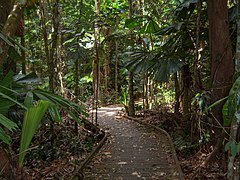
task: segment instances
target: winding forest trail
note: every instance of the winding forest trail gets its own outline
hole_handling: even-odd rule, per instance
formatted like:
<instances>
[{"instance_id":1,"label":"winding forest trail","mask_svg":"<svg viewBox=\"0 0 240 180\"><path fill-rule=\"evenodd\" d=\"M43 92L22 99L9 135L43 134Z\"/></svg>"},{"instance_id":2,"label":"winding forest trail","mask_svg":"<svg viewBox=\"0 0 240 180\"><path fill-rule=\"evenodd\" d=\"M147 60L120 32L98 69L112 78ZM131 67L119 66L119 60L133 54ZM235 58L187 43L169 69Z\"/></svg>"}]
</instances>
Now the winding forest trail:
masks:
<instances>
[{"instance_id":1,"label":"winding forest trail","mask_svg":"<svg viewBox=\"0 0 240 180\"><path fill-rule=\"evenodd\" d=\"M98 111L98 123L109 135L108 139L98 154L93 159L84 171L84 179L94 180L95 179L129 180L140 179L155 179L159 180L164 179L164 180L169 179L171 180L176 179L183 179L175 161L173 157L173 154L169 140L164 132L154 131L153 129L116 115L121 109L120 107L112 106L100 108Z\"/></svg>"}]
</instances>

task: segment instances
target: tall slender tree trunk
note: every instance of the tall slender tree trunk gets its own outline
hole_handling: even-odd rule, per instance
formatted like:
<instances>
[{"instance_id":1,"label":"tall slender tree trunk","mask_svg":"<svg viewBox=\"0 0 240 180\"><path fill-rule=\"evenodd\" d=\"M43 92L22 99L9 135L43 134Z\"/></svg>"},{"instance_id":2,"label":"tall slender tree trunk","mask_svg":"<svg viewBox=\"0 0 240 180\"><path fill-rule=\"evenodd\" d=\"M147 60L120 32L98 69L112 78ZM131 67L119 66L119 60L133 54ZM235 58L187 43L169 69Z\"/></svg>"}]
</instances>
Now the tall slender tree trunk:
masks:
<instances>
[{"instance_id":1,"label":"tall slender tree trunk","mask_svg":"<svg viewBox=\"0 0 240 180\"><path fill-rule=\"evenodd\" d=\"M129 116L133 116L135 115L134 102L134 90L133 86L134 88L133 77L133 72L129 71L128 80L128 108ZM129 7L128 12L129 10L128 15L129 20L132 17L133 13L133 5L132 0L128 0L128 9Z\"/></svg>"},{"instance_id":2,"label":"tall slender tree trunk","mask_svg":"<svg viewBox=\"0 0 240 180\"><path fill-rule=\"evenodd\" d=\"M79 68L80 62L79 64L79 60L78 57L75 61L75 94L74 92L75 96L75 103L78 103L78 98L80 93L79 84L79 78L80 74L79 72ZM78 125L76 121L75 122L75 133L77 136L78 132Z\"/></svg>"},{"instance_id":3,"label":"tall slender tree trunk","mask_svg":"<svg viewBox=\"0 0 240 180\"><path fill-rule=\"evenodd\" d=\"M40 18L42 29L44 43L44 47L48 68L49 84L49 88L51 92L54 92L55 90L56 80L57 78L55 69L56 69L56 58L57 45L59 33L60 18L59 13L60 15L59 8L59 0L55 0L53 4L52 11L52 27L51 27L53 30L52 36L51 43L49 43L48 35L47 17L48 19L47 9L46 11L47 4L46 0L40 0Z\"/></svg>"},{"instance_id":4,"label":"tall slender tree trunk","mask_svg":"<svg viewBox=\"0 0 240 180\"><path fill-rule=\"evenodd\" d=\"M190 70L189 65L184 65L182 68L182 73L183 79L182 77L183 83L183 98L184 96L183 101L183 118L184 122L186 125L186 127L190 127L191 126L190 119L191 115L190 117L190 88L192 83L192 79Z\"/></svg>"},{"instance_id":5,"label":"tall slender tree trunk","mask_svg":"<svg viewBox=\"0 0 240 180\"><path fill-rule=\"evenodd\" d=\"M209 34L211 65L211 72L212 92L211 97L213 102L214 102L227 96L232 85L233 73L234 72L232 54L231 44L229 32L228 19L228 11L227 0L207 0L208 15L209 21ZM216 142L215 148L208 158L206 160L204 165L208 165L209 162L214 159L214 158L218 153L222 146L223 142L224 134L221 129L214 129ZM224 101L213 108L213 123L219 127L219 124L223 125L223 118L221 113Z\"/></svg>"},{"instance_id":6,"label":"tall slender tree trunk","mask_svg":"<svg viewBox=\"0 0 240 180\"><path fill-rule=\"evenodd\" d=\"M177 71L174 75L175 90L175 102L174 109L174 113L176 116L177 118L179 114L180 104L180 100L179 102L180 96L180 89L178 77Z\"/></svg>"},{"instance_id":7,"label":"tall slender tree trunk","mask_svg":"<svg viewBox=\"0 0 240 180\"><path fill-rule=\"evenodd\" d=\"M202 6L202 0L199 0L198 2L197 9L197 13L196 30L196 34L195 51L195 57L193 70L194 68L193 74L194 76L193 89L198 92L202 90L202 82L200 77L200 73L198 69L199 61L199 44L200 40L199 42L200 30L200 22Z\"/></svg>"},{"instance_id":8,"label":"tall slender tree trunk","mask_svg":"<svg viewBox=\"0 0 240 180\"><path fill-rule=\"evenodd\" d=\"M115 95L116 99L118 95L118 55L119 57L118 52L118 43L116 40L115 45Z\"/></svg>"},{"instance_id":9,"label":"tall slender tree trunk","mask_svg":"<svg viewBox=\"0 0 240 180\"><path fill-rule=\"evenodd\" d=\"M8 12L4 12L4 11L8 10L3 8L12 8L11 1L1 1L0 6L1 4L1 11L0 13L2 17L7 19L1 19L0 22L4 23L4 25L1 33L7 38L8 36L12 36L15 34L19 24L21 17L22 19L22 14L26 5L26 3L20 3L20 2L16 0L14 3L13 7L14 8L10 9L10 13L8 16ZM0 40L0 71L4 70L3 69L3 64L6 59L7 59L8 51L10 45L6 42L1 39ZM5 13L5 17L3 17L3 13ZM1 22L4 21L6 22Z\"/></svg>"},{"instance_id":10,"label":"tall slender tree trunk","mask_svg":"<svg viewBox=\"0 0 240 180\"><path fill-rule=\"evenodd\" d=\"M95 0L95 6L97 19L95 19L94 28L94 36L95 40L94 47L94 53L95 57L93 65L93 77L94 75L93 82L93 86L95 103L96 109L95 120L95 124L97 124L97 116L98 100L100 96L100 59L99 55L100 41L100 30L99 26L100 10L100 0Z\"/></svg>"},{"instance_id":11,"label":"tall slender tree trunk","mask_svg":"<svg viewBox=\"0 0 240 180\"><path fill-rule=\"evenodd\" d=\"M104 53L104 92L106 96L108 94L109 78L110 77L108 77L110 73L109 58L109 41L106 41ZM105 31L105 40L108 37L111 32L111 31L110 27L107 27Z\"/></svg>"},{"instance_id":12,"label":"tall slender tree trunk","mask_svg":"<svg viewBox=\"0 0 240 180\"><path fill-rule=\"evenodd\" d=\"M25 74L26 74L26 54L24 50L21 50L22 62L22 73ZM26 46L25 37L23 37L25 36L21 37L21 44L25 49Z\"/></svg>"},{"instance_id":13,"label":"tall slender tree trunk","mask_svg":"<svg viewBox=\"0 0 240 180\"><path fill-rule=\"evenodd\" d=\"M63 66L63 46L64 40L63 33L61 33L59 37L59 42L60 40L59 46L57 48L56 67L57 76L56 78L56 82L58 82L57 88L58 87L60 92L63 97L65 93L64 90L64 86L62 74Z\"/></svg>"},{"instance_id":14,"label":"tall slender tree trunk","mask_svg":"<svg viewBox=\"0 0 240 180\"><path fill-rule=\"evenodd\" d=\"M56 58L57 44L59 33L60 18L59 15L59 0L55 0L52 9L52 19L53 31L51 44L51 48L49 54L50 54L49 65L50 65L49 70L49 76L50 74L49 81L49 87L51 92L53 92L55 91L55 87L57 79L56 72Z\"/></svg>"},{"instance_id":15,"label":"tall slender tree trunk","mask_svg":"<svg viewBox=\"0 0 240 180\"><path fill-rule=\"evenodd\" d=\"M148 86L149 88L148 83L148 77L147 73L144 73L144 79L143 77L144 81L144 110L150 109L149 108L149 100L148 96L149 92L149 90Z\"/></svg>"}]
</instances>

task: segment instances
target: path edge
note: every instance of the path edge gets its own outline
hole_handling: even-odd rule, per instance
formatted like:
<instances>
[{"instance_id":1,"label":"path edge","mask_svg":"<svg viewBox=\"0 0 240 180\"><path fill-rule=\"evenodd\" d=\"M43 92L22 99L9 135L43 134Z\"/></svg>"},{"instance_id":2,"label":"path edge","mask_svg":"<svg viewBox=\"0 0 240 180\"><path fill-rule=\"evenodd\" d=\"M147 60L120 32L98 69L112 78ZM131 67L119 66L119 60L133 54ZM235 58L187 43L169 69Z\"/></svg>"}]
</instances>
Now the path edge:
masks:
<instances>
[{"instance_id":1,"label":"path edge","mask_svg":"<svg viewBox=\"0 0 240 180\"><path fill-rule=\"evenodd\" d=\"M70 179L72 180L77 176L78 176L79 173L82 173L83 170L90 162L99 151L106 141L108 136L108 133L102 130L99 130L101 131L99 132L104 134L104 136L101 140L97 145L98 146L94 147L90 154L88 155L78 168L76 168L76 169L73 173L73 174Z\"/></svg>"},{"instance_id":2,"label":"path edge","mask_svg":"<svg viewBox=\"0 0 240 180\"><path fill-rule=\"evenodd\" d=\"M168 133L164 130L158 127L148 123L140 121L139 119L135 118L125 115L123 115L123 117L141 124L149 126L163 133L167 136L168 140L169 140L173 155L174 160L176 164L178 172L179 172L179 176L180 180L185 180L185 178L183 172L179 163L179 161L177 157L176 152L172 139Z\"/></svg>"}]
</instances>

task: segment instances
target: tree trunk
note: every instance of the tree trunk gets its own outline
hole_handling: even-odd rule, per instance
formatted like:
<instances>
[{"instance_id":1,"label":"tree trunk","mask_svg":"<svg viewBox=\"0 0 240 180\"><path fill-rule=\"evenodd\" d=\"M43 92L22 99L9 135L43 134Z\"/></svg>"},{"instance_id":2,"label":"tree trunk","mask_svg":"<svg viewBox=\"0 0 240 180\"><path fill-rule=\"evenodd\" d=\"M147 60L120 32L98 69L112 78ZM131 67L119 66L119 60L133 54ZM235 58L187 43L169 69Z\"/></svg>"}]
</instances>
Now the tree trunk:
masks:
<instances>
[{"instance_id":1,"label":"tree trunk","mask_svg":"<svg viewBox=\"0 0 240 180\"><path fill-rule=\"evenodd\" d=\"M95 117L95 124L97 124L97 116L98 100L100 96L100 59L99 55L100 41L100 31L99 27L100 9L100 0L95 0L95 6L97 19L95 19L94 28L94 36L95 40L94 47L94 52L95 58L93 64L93 77L94 75L93 82L93 86L95 101L96 110Z\"/></svg>"},{"instance_id":2,"label":"tree trunk","mask_svg":"<svg viewBox=\"0 0 240 180\"><path fill-rule=\"evenodd\" d=\"M22 62L22 73L25 74L26 74L26 54L24 50L21 50ZM21 44L25 49L26 46L25 37L23 37L25 36L21 37Z\"/></svg>"},{"instance_id":3,"label":"tree trunk","mask_svg":"<svg viewBox=\"0 0 240 180\"><path fill-rule=\"evenodd\" d=\"M79 84L79 75L80 77L79 68L79 61L78 57L75 61L75 94L74 92L75 98L75 103L78 103L78 98L80 93ZM78 135L78 125L76 121L75 122L75 134Z\"/></svg>"},{"instance_id":4,"label":"tree trunk","mask_svg":"<svg viewBox=\"0 0 240 180\"><path fill-rule=\"evenodd\" d=\"M116 40L115 45L115 96L117 99L118 93L118 43Z\"/></svg>"},{"instance_id":5,"label":"tree trunk","mask_svg":"<svg viewBox=\"0 0 240 180\"><path fill-rule=\"evenodd\" d=\"M109 60L109 41L106 41L106 43L104 53L104 92L106 96L108 94L108 90L109 82L108 83L109 78L110 77L108 77L110 73ZM111 31L111 30L108 26L105 31L105 40L108 37Z\"/></svg>"},{"instance_id":6,"label":"tree trunk","mask_svg":"<svg viewBox=\"0 0 240 180\"><path fill-rule=\"evenodd\" d=\"M174 109L174 113L176 116L177 118L179 115L180 103L179 98L180 100L180 88L179 84L178 75L176 72L174 75L175 89L175 102Z\"/></svg>"},{"instance_id":7,"label":"tree trunk","mask_svg":"<svg viewBox=\"0 0 240 180\"><path fill-rule=\"evenodd\" d=\"M52 27L51 27L53 30L51 43L50 43L49 42L48 37L48 32L47 21L48 15L46 9L47 4L46 0L41 0L40 3L40 20L42 28L43 37L44 43L44 47L48 68L49 84L49 88L51 92L54 92L55 91L56 81L57 77L55 72L56 66L56 65L55 61L57 56L56 55L58 38L59 34L60 17L59 14L60 14L59 9L59 0L54 1L54 3L52 9ZM49 49L49 43L50 44L50 47Z\"/></svg>"},{"instance_id":8,"label":"tree trunk","mask_svg":"<svg viewBox=\"0 0 240 180\"><path fill-rule=\"evenodd\" d=\"M202 0L199 0L198 3L197 10L197 14L196 31L196 35L195 52L195 58L193 68L194 69L193 72L194 79L193 84L193 90L194 88L195 92L197 92L201 91L203 89L202 87L202 83L199 70L198 68L199 64L199 48L200 50L199 46L200 42L199 40L200 32L200 22L202 6Z\"/></svg>"},{"instance_id":9,"label":"tree trunk","mask_svg":"<svg viewBox=\"0 0 240 180\"><path fill-rule=\"evenodd\" d=\"M143 83L144 92L143 97L144 95L144 110L147 111L145 110L149 109L149 100L148 96L149 92L149 90L148 86L149 88L148 83L148 73L144 73L144 85Z\"/></svg>"},{"instance_id":10,"label":"tree trunk","mask_svg":"<svg viewBox=\"0 0 240 180\"><path fill-rule=\"evenodd\" d=\"M228 26L228 11L227 0L207 0L208 15L209 21L209 34L211 66L211 74L212 92L211 97L213 103L227 96L232 85L233 73L234 72L232 54L231 44ZM213 121L214 125L219 126L219 122L223 126L222 107L225 102L222 102L213 108L213 117L214 115ZM223 133L221 129L215 128L214 132L216 139L219 137L223 137L222 133ZM208 162L204 162L207 164L215 157L216 153L208 158ZM216 148L220 148L218 145ZM217 150L212 151L216 152Z\"/></svg>"},{"instance_id":11,"label":"tree trunk","mask_svg":"<svg viewBox=\"0 0 240 180\"><path fill-rule=\"evenodd\" d=\"M58 82L57 86L59 91L63 97L65 93L64 90L64 86L62 74L63 66L63 46L64 40L63 33L61 33L59 39L60 42L59 45L56 50L57 50L56 63L57 61L56 66L56 74L57 74L56 78L56 82Z\"/></svg>"},{"instance_id":12,"label":"tree trunk","mask_svg":"<svg viewBox=\"0 0 240 180\"><path fill-rule=\"evenodd\" d=\"M133 116L132 117L135 115L134 102L134 90L133 85L134 87L133 78L133 72L129 71L128 84L128 106L129 116ZM129 7L128 18L130 19L132 17L133 13L133 5L132 0L128 0L128 9ZM131 38L132 40L132 37Z\"/></svg>"},{"instance_id":13,"label":"tree trunk","mask_svg":"<svg viewBox=\"0 0 240 180\"><path fill-rule=\"evenodd\" d=\"M1 13L0 11L0 13L3 18L7 17L6 21L5 19L2 19L0 22L4 23L4 25L1 33L7 38L9 36L13 36L15 33L18 27L20 20L22 16L23 11L25 7L26 3L21 3L17 1L16 0L13 6L13 10L12 8L8 17L6 13L4 17L3 15L4 11L7 13L9 13L2 9L11 7L11 5L10 1L1 1L0 6ZM7 59L9 46L6 42L1 39L0 40L0 72L3 68L3 64L6 59ZM6 22L1 22L4 21Z\"/></svg>"},{"instance_id":14,"label":"tree trunk","mask_svg":"<svg viewBox=\"0 0 240 180\"><path fill-rule=\"evenodd\" d=\"M57 69L56 64L56 60L57 44L59 33L60 18L59 15L59 0L55 0L52 9L52 21L53 31L51 44L51 48L49 54L50 55L49 64L50 65L49 68L49 87L51 92L54 92L57 84L56 85L57 79L57 73L55 69Z\"/></svg>"},{"instance_id":15,"label":"tree trunk","mask_svg":"<svg viewBox=\"0 0 240 180\"><path fill-rule=\"evenodd\" d=\"M188 65L184 65L182 68L182 72L183 88L183 117L184 123L185 123L187 128L190 127L191 127L190 118L191 117L190 114L190 88L192 83L192 79L190 69Z\"/></svg>"},{"instance_id":16,"label":"tree trunk","mask_svg":"<svg viewBox=\"0 0 240 180\"><path fill-rule=\"evenodd\" d=\"M40 3L40 11L39 16L41 25L42 35L43 33L44 48L46 59L46 60L48 67L48 71L49 81L50 91L53 91L53 87L52 83L54 81L49 79L53 78L50 73L51 70L50 67L51 65L50 60L49 43L48 39L47 22L46 24L48 16L47 15L46 8L46 4L45 0L40 0L39 5Z\"/></svg>"}]
</instances>

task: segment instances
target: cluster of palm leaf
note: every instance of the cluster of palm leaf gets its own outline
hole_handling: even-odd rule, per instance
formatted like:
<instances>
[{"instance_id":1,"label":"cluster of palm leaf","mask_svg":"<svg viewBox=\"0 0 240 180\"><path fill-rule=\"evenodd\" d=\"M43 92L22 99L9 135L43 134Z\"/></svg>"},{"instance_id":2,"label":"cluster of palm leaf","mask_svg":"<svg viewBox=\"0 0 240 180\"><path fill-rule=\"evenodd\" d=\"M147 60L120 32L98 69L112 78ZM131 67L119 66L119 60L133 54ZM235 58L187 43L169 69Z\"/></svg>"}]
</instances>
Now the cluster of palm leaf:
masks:
<instances>
[{"instance_id":1,"label":"cluster of palm leaf","mask_svg":"<svg viewBox=\"0 0 240 180\"><path fill-rule=\"evenodd\" d=\"M141 45L133 48L127 53L129 58L126 64L127 68L133 72L139 73L140 72L147 73L152 76L153 80L160 82L165 82L169 80L170 75L180 70L184 64L189 64L193 61L194 57L195 43L196 29L196 25L195 18L193 18L195 7L198 1L196 0L187 0L189 1L178 2L179 5L173 10L174 17L173 22L169 21L168 23L157 20L157 17L151 17L147 15L139 16L126 20L125 26L133 31L138 35L142 35L144 37L143 40L148 38L147 43L145 40L145 46ZM199 39L206 39L206 34L208 31L202 27ZM149 48L149 44L151 44L152 48Z\"/></svg>"},{"instance_id":2,"label":"cluster of palm leaf","mask_svg":"<svg viewBox=\"0 0 240 180\"><path fill-rule=\"evenodd\" d=\"M190 52L189 51L194 48L193 43L191 31L189 27L191 26L191 22L179 20L179 21L175 23L162 25L160 26L160 22L156 21L151 17L145 15L136 17L126 20L125 25L127 27L130 29L137 30L136 32L143 35L149 39L144 41L145 46L140 46L132 48L131 52L128 52L129 60L126 64L129 70L137 73L142 72L148 72L153 78L153 80L158 81L164 82L168 81L170 75L180 70L186 61L185 58L189 56ZM151 49L149 47L151 43ZM154 41L152 39L154 36ZM147 42L150 40L151 42Z\"/></svg>"},{"instance_id":3,"label":"cluster of palm leaf","mask_svg":"<svg viewBox=\"0 0 240 180\"><path fill-rule=\"evenodd\" d=\"M8 134L9 131L13 131L17 129L17 128L21 128L21 135L19 155L19 166L22 166L25 154L35 133L45 114L48 113L50 116L52 121L57 122L61 122L62 118L60 114L60 109L64 110L67 113L79 124L82 122L79 119L80 114L88 116L83 107L60 96L40 89L34 88L33 82L35 83L41 80L33 73L25 76L23 75L13 76L13 72L9 72L1 82L0 80L0 140L4 143L9 145L11 142L11 138ZM15 122L13 118L10 118L9 113L10 109L12 109L17 107L18 111L24 111L24 116L21 120L20 125L16 125L20 123Z\"/></svg>"}]
</instances>

